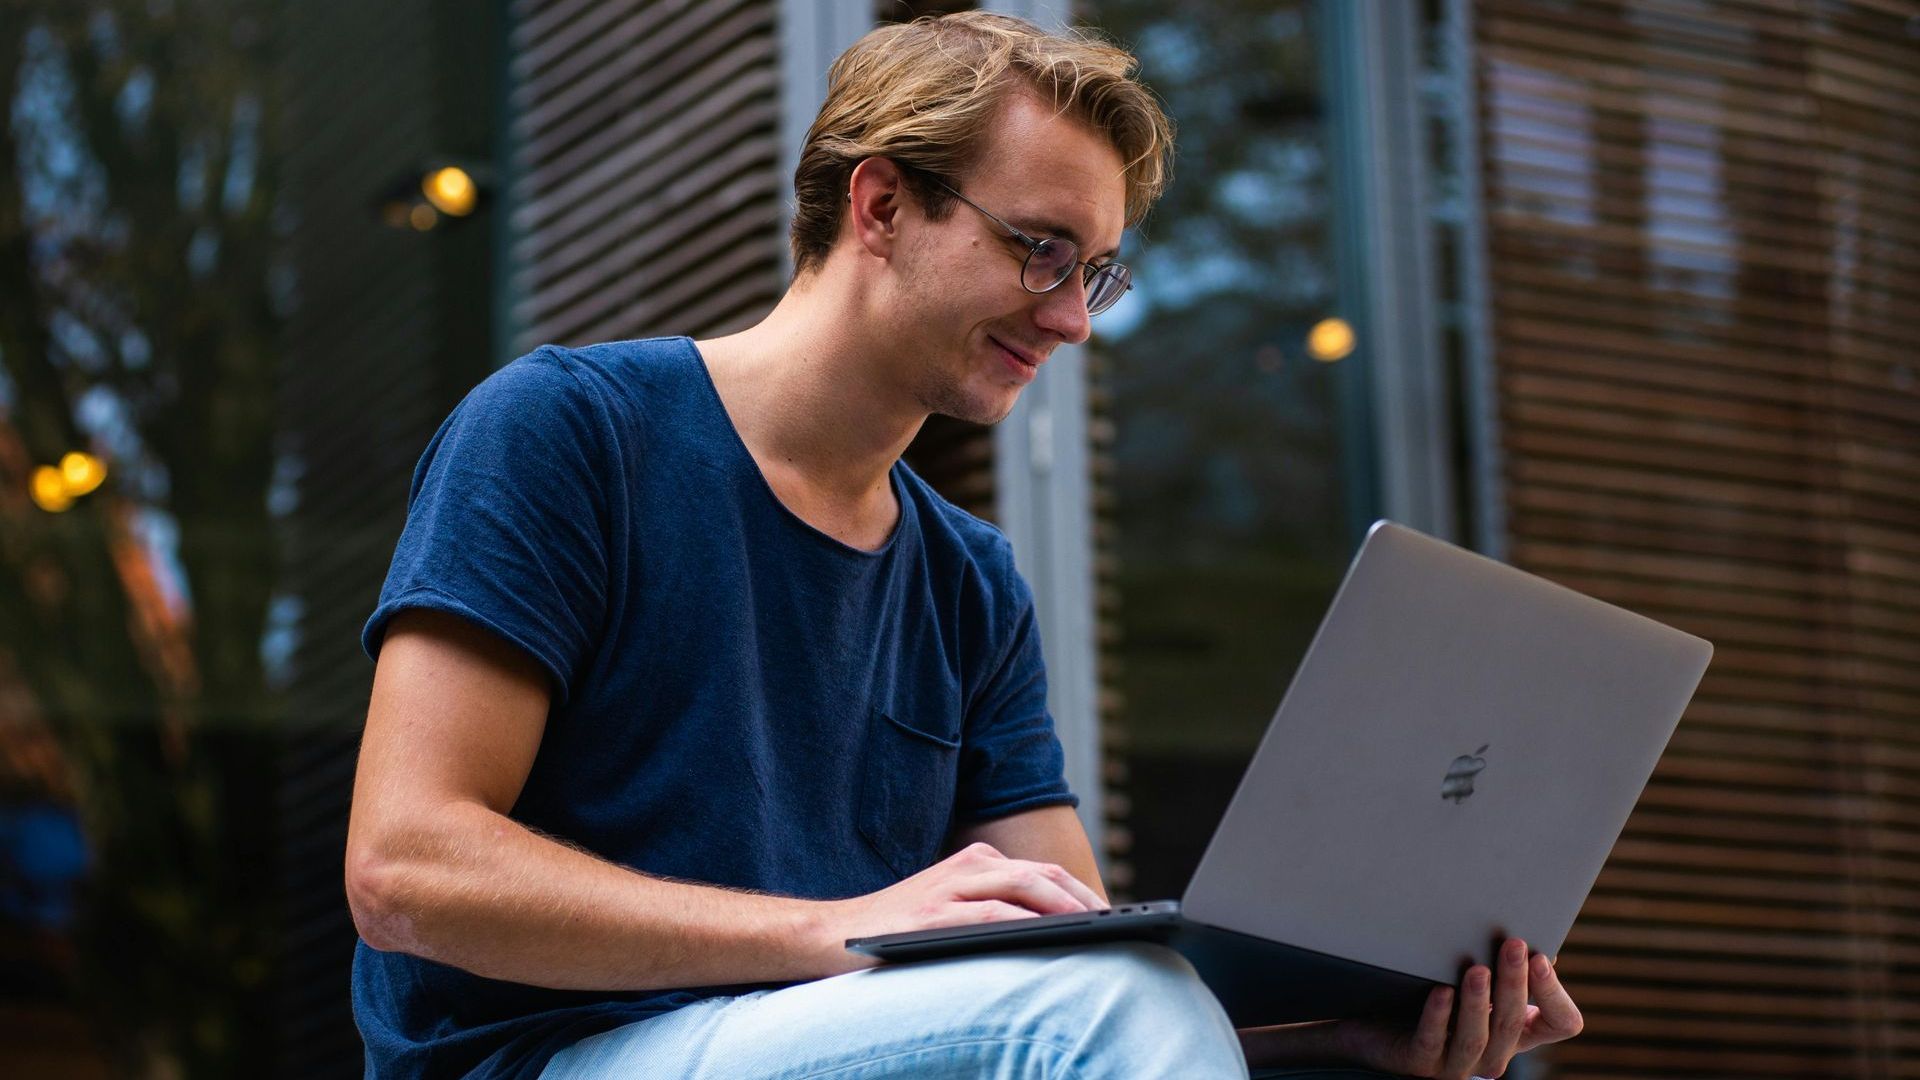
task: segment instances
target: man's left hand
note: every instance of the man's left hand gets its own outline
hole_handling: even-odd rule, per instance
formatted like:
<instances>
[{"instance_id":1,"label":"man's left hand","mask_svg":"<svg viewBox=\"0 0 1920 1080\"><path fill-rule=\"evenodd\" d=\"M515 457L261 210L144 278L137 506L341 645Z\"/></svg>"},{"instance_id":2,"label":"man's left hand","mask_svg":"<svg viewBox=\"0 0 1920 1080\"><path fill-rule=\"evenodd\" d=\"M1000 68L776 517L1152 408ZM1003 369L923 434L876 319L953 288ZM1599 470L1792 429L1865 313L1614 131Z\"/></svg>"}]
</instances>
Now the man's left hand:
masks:
<instances>
[{"instance_id":1,"label":"man's left hand","mask_svg":"<svg viewBox=\"0 0 1920 1080\"><path fill-rule=\"evenodd\" d=\"M1527 945L1517 938L1504 941L1496 971L1482 965L1471 966L1458 988L1438 986L1429 995L1419 1021L1413 1029L1371 1021L1345 1021L1300 1027L1297 1042L1288 1028L1250 1029L1241 1033L1250 1056L1275 1057L1271 1064L1285 1064L1298 1053L1314 1056L1331 1051L1338 1059L1383 1072L1440 1080L1502 1076L1514 1056L1536 1047L1572 1038L1582 1030L1583 1018L1544 954L1528 955Z\"/></svg>"},{"instance_id":2,"label":"man's left hand","mask_svg":"<svg viewBox=\"0 0 1920 1080\"><path fill-rule=\"evenodd\" d=\"M1500 1077L1513 1056L1536 1047L1572 1038L1583 1029L1582 1016L1544 954L1529 955L1524 941L1509 938L1503 945L1496 972L1481 964L1470 967L1459 989L1438 986L1429 995L1422 1015L1413 1032L1368 1022L1346 1022L1338 1036L1368 1068L1437 1080L1466 1080L1470 1077ZM1460 1008L1451 1007L1457 995Z\"/></svg>"}]
</instances>

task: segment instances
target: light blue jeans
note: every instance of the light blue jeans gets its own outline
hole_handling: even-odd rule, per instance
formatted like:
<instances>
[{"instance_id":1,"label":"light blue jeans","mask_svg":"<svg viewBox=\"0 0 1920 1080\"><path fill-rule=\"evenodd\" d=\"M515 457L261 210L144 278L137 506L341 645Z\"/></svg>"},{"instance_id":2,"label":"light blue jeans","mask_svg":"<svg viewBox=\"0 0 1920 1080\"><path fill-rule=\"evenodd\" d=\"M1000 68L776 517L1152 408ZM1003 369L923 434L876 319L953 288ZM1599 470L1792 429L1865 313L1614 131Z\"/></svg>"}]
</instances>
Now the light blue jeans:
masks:
<instances>
[{"instance_id":1,"label":"light blue jeans","mask_svg":"<svg viewBox=\"0 0 1920 1080\"><path fill-rule=\"evenodd\" d=\"M1246 1079L1249 1070L1225 1011L1183 957L1167 947L1144 943L1114 943L1091 947L1033 949L876 968L770 991L712 999L584 1039L551 1059L541 1080L683 1077L710 1080L795 1080L911 1077L929 1080L1055 1080ZM1333 1071L1260 1072L1261 1077L1375 1077L1376 1073Z\"/></svg>"}]
</instances>

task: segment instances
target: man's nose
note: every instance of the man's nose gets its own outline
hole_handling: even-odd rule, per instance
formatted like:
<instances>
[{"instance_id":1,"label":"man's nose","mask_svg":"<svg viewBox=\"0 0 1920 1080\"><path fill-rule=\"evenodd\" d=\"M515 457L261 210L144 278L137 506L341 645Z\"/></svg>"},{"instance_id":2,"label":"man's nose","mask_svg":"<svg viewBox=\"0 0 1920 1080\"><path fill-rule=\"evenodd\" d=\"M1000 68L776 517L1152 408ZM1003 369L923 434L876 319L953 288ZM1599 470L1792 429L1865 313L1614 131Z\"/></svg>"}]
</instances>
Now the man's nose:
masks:
<instances>
[{"instance_id":1,"label":"man's nose","mask_svg":"<svg viewBox=\"0 0 1920 1080\"><path fill-rule=\"evenodd\" d=\"M1036 323L1042 328L1055 334L1066 344L1083 344L1090 335L1090 315L1088 311L1085 285L1081 273L1073 272L1062 283L1038 298L1040 302L1035 313Z\"/></svg>"}]
</instances>

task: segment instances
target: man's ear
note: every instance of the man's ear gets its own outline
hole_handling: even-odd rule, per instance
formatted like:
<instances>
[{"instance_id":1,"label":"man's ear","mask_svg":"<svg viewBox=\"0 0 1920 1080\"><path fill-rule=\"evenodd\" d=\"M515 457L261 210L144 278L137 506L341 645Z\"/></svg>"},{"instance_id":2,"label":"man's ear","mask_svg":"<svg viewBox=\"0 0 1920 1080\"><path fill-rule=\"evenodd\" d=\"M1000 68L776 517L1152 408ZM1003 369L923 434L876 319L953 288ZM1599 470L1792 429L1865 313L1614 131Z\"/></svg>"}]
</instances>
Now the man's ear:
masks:
<instances>
[{"instance_id":1,"label":"man's ear","mask_svg":"<svg viewBox=\"0 0 1920 1080\"><path fill-rule=\"evenodd\" d=\"M868 157L856 166L849 178L849 217L856 241L867 252L877 258L890 258L899 239L900 212L906 195L899 166L885 157Z\"/></svg>"}]
</instances>

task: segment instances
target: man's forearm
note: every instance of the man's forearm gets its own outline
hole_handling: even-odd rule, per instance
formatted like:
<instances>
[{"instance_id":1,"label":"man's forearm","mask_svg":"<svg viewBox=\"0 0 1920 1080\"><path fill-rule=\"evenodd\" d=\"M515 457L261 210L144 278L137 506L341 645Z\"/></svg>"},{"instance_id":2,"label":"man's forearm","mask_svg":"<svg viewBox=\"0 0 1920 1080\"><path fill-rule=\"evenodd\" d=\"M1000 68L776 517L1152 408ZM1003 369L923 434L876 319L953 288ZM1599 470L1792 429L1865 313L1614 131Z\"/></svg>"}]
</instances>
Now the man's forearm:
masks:
<instances>
[{"instance_id":1,"label":"man's forearm","mask_svg":"<svg viewBox=\"0 0 1920 1080\"><path fill-rule=\"evenodd\" d=\"M545 836L476 803L444 808L432 822L406 836L350 853L348 893L361 934L373 948L406 952L492 978L560 989L632 990L814 978L857 966L827 935L831 904L747 893L646 877Z\"/></svg>"}]
</instances>

